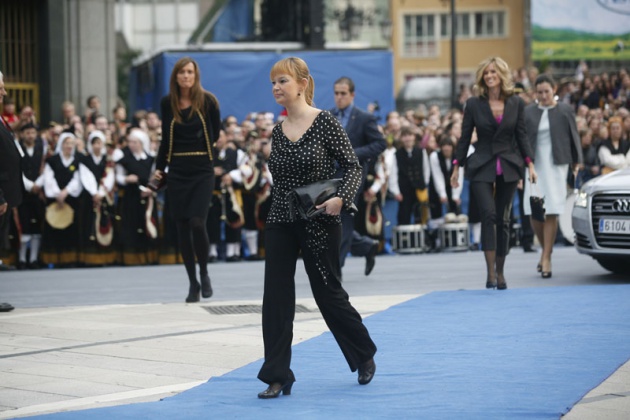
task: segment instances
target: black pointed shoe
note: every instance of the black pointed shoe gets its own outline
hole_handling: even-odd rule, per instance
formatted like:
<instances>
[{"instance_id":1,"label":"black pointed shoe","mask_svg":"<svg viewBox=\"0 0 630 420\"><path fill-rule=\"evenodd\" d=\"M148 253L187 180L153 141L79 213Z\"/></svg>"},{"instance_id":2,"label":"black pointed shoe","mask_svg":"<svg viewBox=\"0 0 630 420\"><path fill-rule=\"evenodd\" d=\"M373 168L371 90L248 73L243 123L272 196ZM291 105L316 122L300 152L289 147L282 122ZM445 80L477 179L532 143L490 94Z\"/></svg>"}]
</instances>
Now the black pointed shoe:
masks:
<instances>
[{"instance_id":1,"label":"black pointed shoe","mask_svg":"<svg viewBox=\"0 0 630 420\"><path fill-rule=\"evenodd\" d=\"M192 303L199 302L200 300L200 292L201 288L199 284L195 280L195 283L190 285L189 289L189 293L185 300L186 303Z\"/></svg>"},{"instance_id":2,"label":"black pointed shoe","mask_svg":"<svg viewBox=\"0 0 630 420\"><path fill-rule=\"evenodd\" d=\"M375 259L379 249L379 243L378 241L374 241L368 253L365 258L366 258L366 263L364 273L367 276L369 276L373 269L375 265Z\"/></svg>"},{"instance_id":3,"label":"black pointed shoe","mask_svg":"<svg viewBox=\"0 0 630 420\"><path fill-rule=\"evenodd\" d=\"M359 365L358 372L358 383L361 385L366 385L370 383L374 376L376 368L376 366L373 358L372 358L366 362Z\"/></svg>"},{"instance_id":4,"label":"black pointed shoe","mask_svg":"<svg viewBox=\"0 0 630 420\"><path fill-rule=\"evenodd\" d=\"M213 293L209 276L207 274L202 276L201 277L201 294L203 298L208 298L212 297Z\"/></svg>"}]
</instances>

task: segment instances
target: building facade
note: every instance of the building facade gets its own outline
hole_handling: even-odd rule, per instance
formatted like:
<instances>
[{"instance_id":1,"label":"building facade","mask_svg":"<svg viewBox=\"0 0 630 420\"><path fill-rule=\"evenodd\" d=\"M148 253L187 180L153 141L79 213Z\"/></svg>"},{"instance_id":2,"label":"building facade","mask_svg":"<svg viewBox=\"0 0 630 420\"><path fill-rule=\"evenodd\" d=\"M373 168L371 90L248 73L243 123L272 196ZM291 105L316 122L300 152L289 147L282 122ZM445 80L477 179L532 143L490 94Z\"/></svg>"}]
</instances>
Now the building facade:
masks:
<instances>
[{"instance_id":1,"label":"building facade","mask_svg":"<svg viewBox=\"0 0 630 420\"><path fill-rule=\"evenodd\" d=\"M114 28L114 0L2 0L0 4L0 69L3 73L8 94L15 100L18 110L27 104L34 107L38 123L43 124L61 119L61 104L66 100L72 101L80 113L89 95L98 95L101 99L103 111L112 109L117 99L115 35Z\"/></svg>"},{"instance_id":2,"label":"building facade","mask_svg":"<svg viewBox=\"0 0 630 420\"><path fill-rule=\"evenodd\" d=\"M455 0L456 16L456 58L458 83L471 83L474 79L474 73L479 62L490 56L499 56L506 60L513 69L525 65L526 31L526 0ZM393 23L392 46L394 53L394 81L395 91L399 92L406 82L417 77L451 77L451 0L392 0L390 4Z\"/></svg>"}]
</instances>

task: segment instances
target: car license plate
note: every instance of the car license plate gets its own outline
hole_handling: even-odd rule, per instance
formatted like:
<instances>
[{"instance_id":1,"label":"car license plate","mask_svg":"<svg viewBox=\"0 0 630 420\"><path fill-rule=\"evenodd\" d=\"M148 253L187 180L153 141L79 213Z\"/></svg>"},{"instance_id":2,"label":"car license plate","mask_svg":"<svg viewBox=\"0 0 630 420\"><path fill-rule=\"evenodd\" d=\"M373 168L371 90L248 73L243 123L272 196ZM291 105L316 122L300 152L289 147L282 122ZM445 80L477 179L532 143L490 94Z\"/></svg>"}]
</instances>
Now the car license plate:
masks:
<instances>
[{"instance_id":1,"label":"car license plate","mask_svg":"<svg viewBox=\"0 0 630 420\"><path fill-rule=\"evenodd\" d=\"M618 219L602 218L599 222L599 233L620 234L630 234L630 220Z\"/></svg>"}]
</instances>

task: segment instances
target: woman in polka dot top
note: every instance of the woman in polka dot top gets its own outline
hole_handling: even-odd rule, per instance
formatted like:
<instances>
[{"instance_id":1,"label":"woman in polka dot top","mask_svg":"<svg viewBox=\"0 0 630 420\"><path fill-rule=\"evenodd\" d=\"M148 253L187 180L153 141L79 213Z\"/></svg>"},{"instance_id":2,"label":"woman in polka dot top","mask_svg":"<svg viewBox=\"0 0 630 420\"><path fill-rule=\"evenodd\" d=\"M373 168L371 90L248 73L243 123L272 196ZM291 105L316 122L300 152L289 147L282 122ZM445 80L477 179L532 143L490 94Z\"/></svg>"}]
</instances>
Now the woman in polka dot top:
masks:
<instances>
[{"instance_id":1,"label":"woman in polka dot top","mask_svg":"<svg viewBox=\"0 0 630 420\"><path fill-rule=\"evenodd\" d=\"M361 181L361 167L344 130L336 118L328 112L313 107L314 81L305 62L299 58L291 57L276 62L271 70L272 92L277 103L287 108L287 118L275 127L272 134L272 149L268 165L273 178L272 204L265 229L266 258L262 324L265 353L265 360L257 377L270 386L266 390L258 394L259 398L273 398L290 394L295 377L290 367L293 322L295 311L295 273L298 257L301 252L315 300L326 322L337 341L352 371L358 371L359 384L368 384L374 376L375 366L373 358L376 348L360 316L350 303L347 294L341 285L341 271L339 257L341 230L340 212L343 206L350 207ZM314 219L304 220L290 211L287 195L293 188L334 177L337 165L344 169L343 181L337 195L320 205L325 211Z\"/></svg>"}]
</instances>

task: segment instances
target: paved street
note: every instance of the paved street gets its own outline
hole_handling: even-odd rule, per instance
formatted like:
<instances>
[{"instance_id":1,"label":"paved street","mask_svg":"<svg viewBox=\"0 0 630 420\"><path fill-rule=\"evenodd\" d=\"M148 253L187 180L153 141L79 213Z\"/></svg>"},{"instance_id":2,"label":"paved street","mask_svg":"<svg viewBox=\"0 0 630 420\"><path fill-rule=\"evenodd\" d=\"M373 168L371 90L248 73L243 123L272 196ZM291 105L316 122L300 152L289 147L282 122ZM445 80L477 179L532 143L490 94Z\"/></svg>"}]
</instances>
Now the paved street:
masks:
<instances>
[{"instance_id":1,"label":"paved street","mask_svg":"<svg viewBox=\"0 0 630 420\"><path fill-rule=\"evenodd\" d=\"M212 299L189 305L182 303L188 289L183 266L124 267L10 272L0 272L0 301L10 302L18 309L0 316L0 419L141 401L153 401L182 391L258 359L263 356L259 308L261 302L264 262L216 263L209 267L216 295ZM379 256L373 273L368 278L363 275L364 259L350 257L344 270L344 285L358 311L367 316L409 299L434 291L483 288L485 281L485 266L482 252ZM506 272L509 288L622 284L630 281L608 273L589 257L579 255L569 246L555 249L552 279L544 280L535 271L538 255L515 250L508 257ZM627 418L630 414L630 366L627 362L610 378L586 396L566 418L572 419L601 418ZM295 343L317 336L326 329L313 301L303 269L300 264L296 281L297 300L302 306L295 323Z\"/></svg>"}]
</instances>

